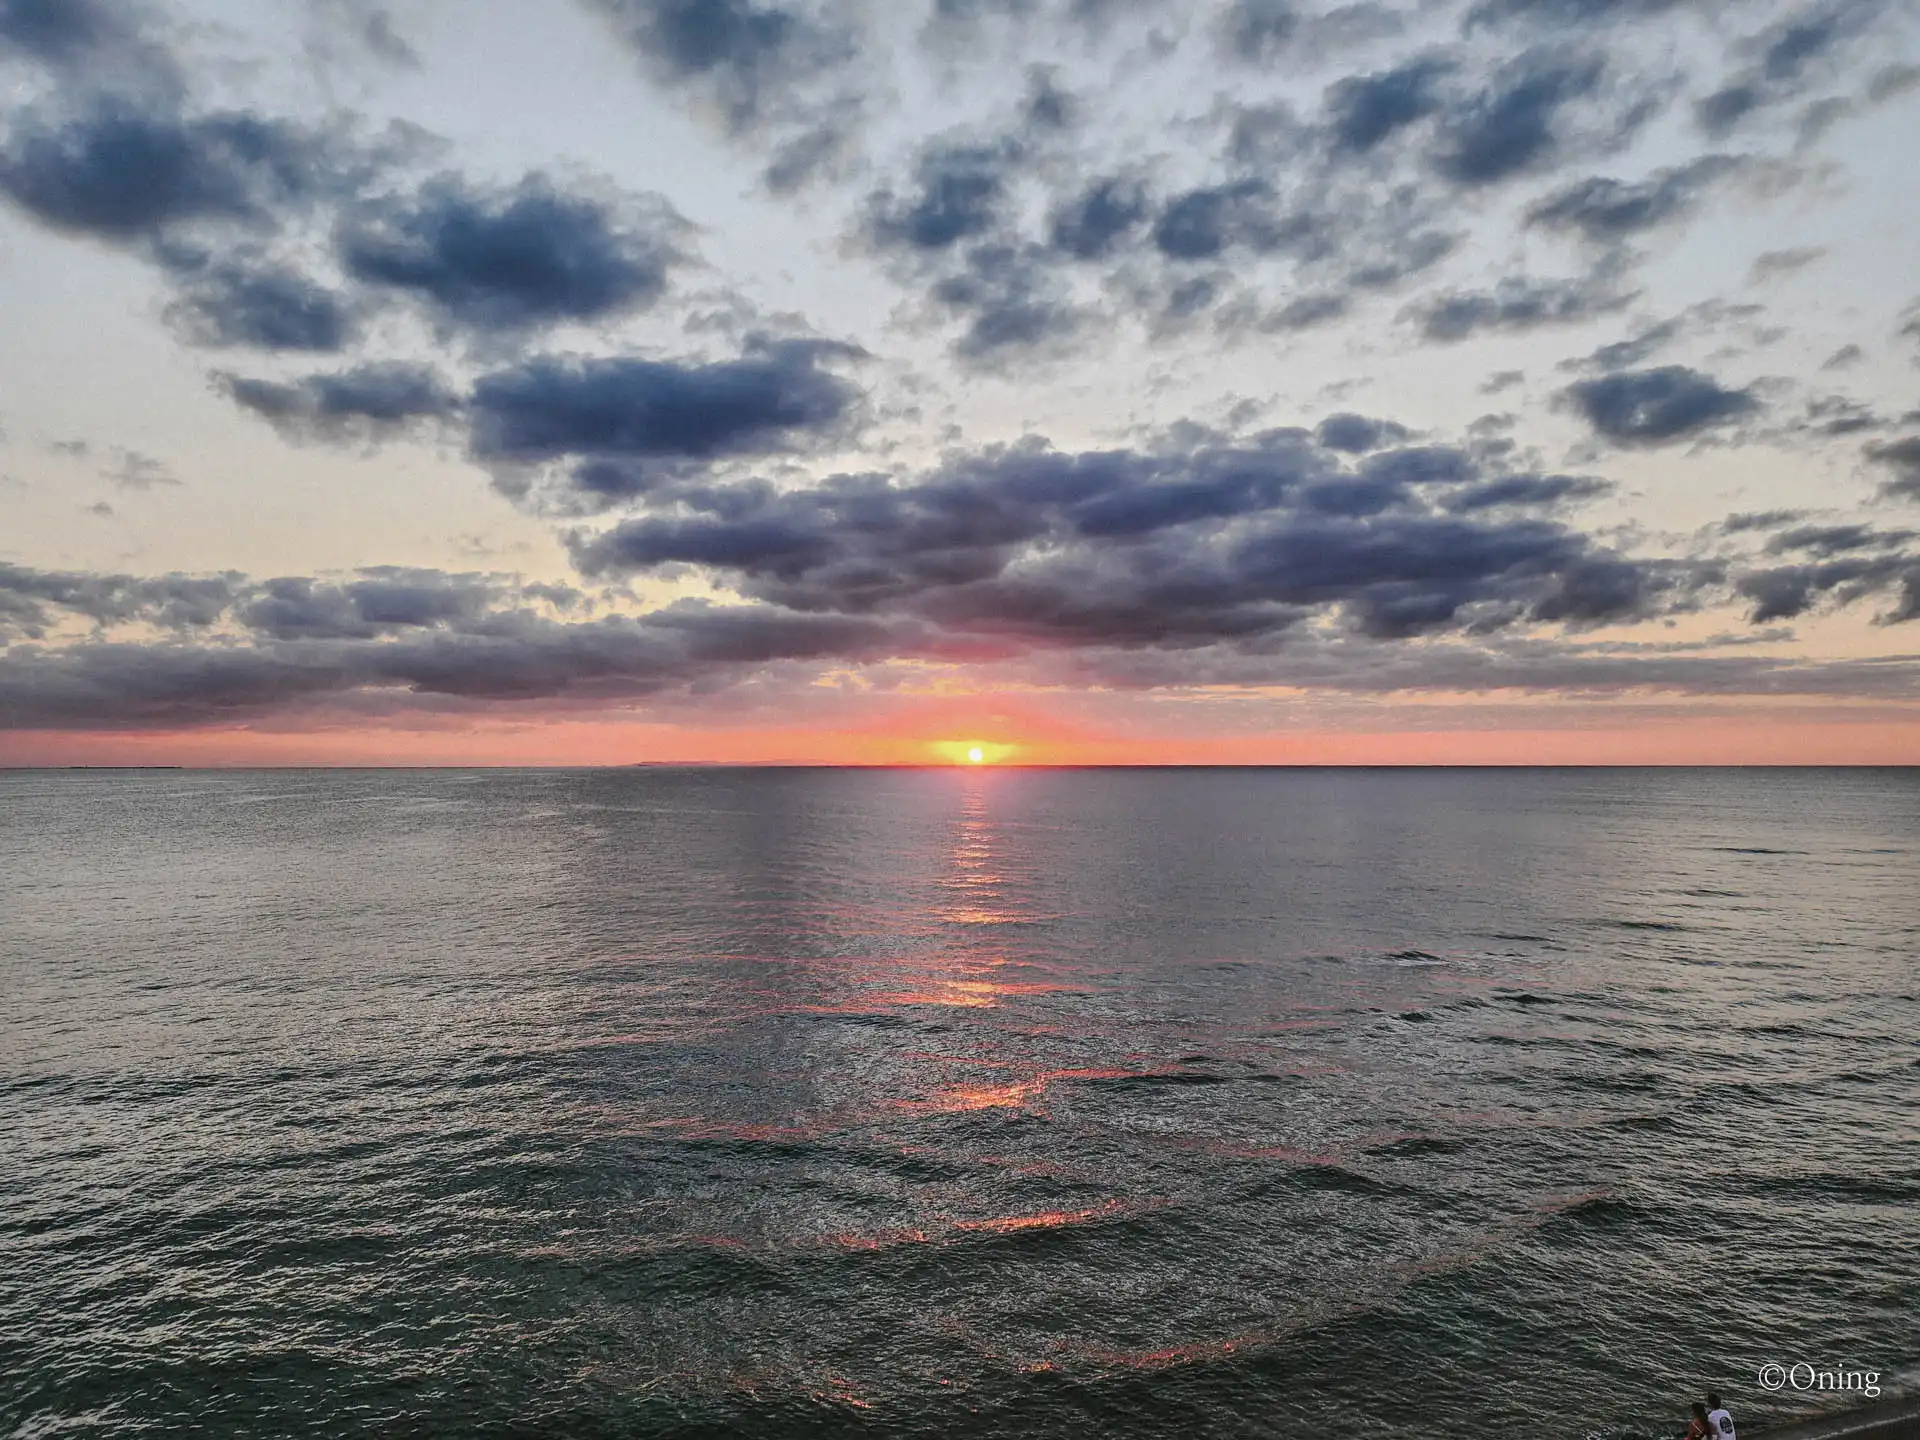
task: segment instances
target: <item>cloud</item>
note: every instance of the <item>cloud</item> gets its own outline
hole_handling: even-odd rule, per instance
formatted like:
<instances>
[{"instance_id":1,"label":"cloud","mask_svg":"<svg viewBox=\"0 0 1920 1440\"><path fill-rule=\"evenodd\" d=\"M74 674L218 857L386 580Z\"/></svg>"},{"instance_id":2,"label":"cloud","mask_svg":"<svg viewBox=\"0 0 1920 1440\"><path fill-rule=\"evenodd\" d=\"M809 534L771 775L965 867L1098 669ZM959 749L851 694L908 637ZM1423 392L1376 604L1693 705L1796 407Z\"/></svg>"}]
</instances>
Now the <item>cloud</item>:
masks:
<instances>
[{"instance_id":1,"label":"cloud","mask_svg":"<svg viewBox=\"0 0 1920 1440\"><path fill-rule=\"evenodd\" d=\"M156 239L169 229L207 220L264 232L274 229L283 211L350 190L366 159L343 135L240 111L188 116L167 104L121 96L95 96L72 110L41 106L18 115L0 150L0 192L46 226L125 243Z\"/></svg>"},{"instance_id":2,"label":"cloud","mask_svg":"<svg viewBox=\"0 0 1920 1440\"><path fill-rule=\"evenodd\" d=\"M1865 352L1859 344L1849 343L1834 351L1819 367L1824 371L1831 371L1849 368L1865 358Z\"/></svg>"},{"instance_id":3,"label":"cloud","mask_svg":"<svg viewBox=\"0 0 1920 1440\"><path fill-rule=\"evenodd\" d=\"M270 578L235 607L238 621L252 632L277 640L372 638L425 627L480 619L499 603L503 589L493 578L477 575L449 575L436 571L390 567L362 571L357 579L343 583L320 582L306 577Z\"/></svg>"},{"instance_id":4,"label":"cloud","mask_svg":"<svg viewBox=\"0 0 1920 1440\"><path fill-rule=\"evenodd\" d=\"M629 701L696 684L708 686L785 663L858 663L907 650L912 640L858 617L800 615L686 602L643 616L560 622L527 605L532 589L495 588L492 607L477 611L463 598L472 578L411 571L408 579L336 585L296 578L251 588L242 616L261 622L244 644L183 639L161 644L96 639L52 647L18 645L0 654L0 726L7 728L166 728L218 724L383 696L399 707L563 700L584 704ZM366 621L405 591L401 618ZM0 618L10 595L8 571L0 568ZM235 586L218 581L223 596Z\"/></svg>"},{"instance_id":5,"label":"cloud","mask_svg":"<svg viewBox=\"0 0 1920 1440\"><path fill-rule=\"evenodd\" d=\"M1498 282L1491 291L1448 292L1429 299L1412 309L1427 340L1455 343L1486 331L1525 331L1548 325L1575 323L1623 309L1634 297L1618 290L1616 276L1603 269L1583 278L1544 280L1514 276Z\"/></svg>"},{"instance_id":6,"label":"cloud","mask_svg":"<svg viewBox=\"0 0 1920 1440\"><path fill-rule=\"evenodd\" d=\"M1593 176L1563 187L1528 208L1526 220L1531 225L1573 232L1590 241L1609 246L1693 212L1703 196L1717 181L1740 168L1741 161L1726 155L1707 155L1680 166L1664 168L1639 181L1629 182L1606 176Z\"/></svg>"},{"instance_id":7,"label":"cloud","mask_svg":"<svg viewBox=\"0 0 1920 1440\"><path fill-rule=\"evenodd\" d=\"M182 84L178 63L166 44L152 34L143 5L127 0L0 0L0 63L12 58L43 66L63 84L97 88L110 83L140 89L155 95L177 93Z\"/></svg>"},{"instance_id":8,"label":"cloud","mask_svg":"<svg viewBox=\"0 0 1920 1440\"><path fill-rule=\"evenodd\" d=\"M650 196L636 216L622 217L612 201L563 192L537 172L505 190L484 190L455 175L439 175L418 188L364 201L353 207L339 228L335 243L343 270L357 282L415 298L444 330L463 328L483 334L520 331L561 321L588 322L647 308L664 294L671 269L685 260L675 241L685 225L665 202Z\"/></svg>"},{"instance_id":9,"label":"cloud","mask_svg":"<svg viewBox=\"0 0 1920 1440\"><path fill-rule=\"evenodd\" d=\"M1008 349L1034 353L1060 352L1080 331L1084 315L1059 297L1046 265L1047 255L1040 247L983 243L969 248L962 257L961 268L942 277L928 291L935 303L967 316L968 324L954 344L954 354L963 361L981 363Z\"/></svg>"},{"instance_id":10,"label":"cloud","mask_svg":"<svg viewBox=\"0 0 1920 1440\"><path fill-rule=\"evenodd\" d=\"M643 614L578 620L579 591L503 576L385 567L341 577L133 576L41 571L0 563L0 627L20 641L0 653L0 724L10 728L163 728L415 708L467 712L527 705L586 707L727 696L728 688L761 677L796 698L821 672L910 662L994 666L1029 683L1169 689L1277 684L1365 694L1490 691L1915 696L1920 674L1912 659L1824 664L1579 640L1564 632L1689 608L1720 572L1703 562L1634 559L1529 511L1599 492L1587 477L1487 474L1465 453L1432 446L1381 450L1353 469L1303 431L1277 430L1236 440L1208 435L1153 451L1055 452L1036 444L963 455L912 481L849 474L797 492L760 484L679 487L666 509L575 540L583 570L612 574L693 565L737 586L746 603L681 602ZM1883 622L1915 618L1920 561L1903 553L1905 534L1802 526L1768 548L1811 552L1816 559L1739 572L1731 589L1772 619L1891 591L1897 602ZM1375 491L1380 504L1325 506L1340 486Z\"/></svg>"},{"instance_id":11,"label":"cloud","mask_svg":"<svg viewBox=\"0 0 1920 1440\"><path fill-rule=\"evenodd\" d=\"M1597 347L1586 356L1561 361L1557 369L1604 373L1628 369L1638 366L1679 339L1685 329L1682 318L1678 317L1646 325L1627 339L1607 343Z\"/></svg>"},{"instance_id":12,"label":"cloud","mask_svg":"<svg viewBox=\"0 0 1920 1440\"><path fill-rule=\"evenodd\" d=\"M1199 187L1168 199L1152 226L1153 244L1163 256L1176 261L1214 260L1231 246L1244 243L1259 247L1272 245L1272 226L1266 205L1272 193L1264 181L1249 179L1211 186Z\"/></svg>"},{"instance_id":13,"label":"cloud","mask_svg":"<svg viewBox=\"0 0 1920 1440\"><path fill-rule=\"evenodd\" d=\"M1250 63L1267 63L1288 46L1299 29L1300 19L1290 0L1230 0L1220 18L1220 32L1222 44L1228 53Z\"/></svg>"},{"instance_id":14,"label":"cloud","mask_svg":"<svg viewBox=\"0 0 1920 1440\"><path fill-rule=\"evenodd\" d=\"M1110 177L1097 180L1053 211L1049 224L1049 242L1053 248L1081 261L1104 259L1125 239L1131 236L1149 215L1149 204L1144 186L1133 180Z\"/></svg>"},{"instance_id":15,"label":"cloud","mask_svg":"<svg viewBox=\"0 0 1920 1440\"><path fill-rule=\"evenodd\" d=\"M65 64L108 43L122 32L122 23L116 7L97 0L0 0L0 49L10 49L36 60Z\"/></svg>"},{"instance_id":16,"label":"cloud","mask_svg":"<svg viewBox=\"0 0 1920 1440\"><path fill-rule=\"evenodd\" d=\"M42 570L0 562L0 638L42 639L69 616L100 626L145 623L177 631L214 625L232 604L239 578L233 574L195 577L177 574L150 578L119 574Z\"/></svg>"},{"instance_id":17,"label":"cloud","mask_svg":"<svg viewBox=\"0 0 1920 1440\"><path fill-rule=\"evenodd\" d=\"M309 0L315 16L325 28L344 39L359 52L392 67L417 71L421 64L419 55L402 31L388 8L374 0Z\"/></svg>"},{"instance_id":18,"label":"cloud","mask_svg":"<svg viewBox=\"0 0 1920 1440\"><path fill-rule=\"evenodd\" d=\"M906 247L920 251L944 250L959 242L984 235L996 225L1005 202L1010 176L1018 157L1015 148L1003 142L983 143L945 141L926 146L915 164L912 193L903 198L882 190L870 200L869 232L874 243L882 247Z\"/></svg>"},{"instance_id":19,"label":"cloud","mask_svg":"<svg viewBox=\"0 0 1920 1440\"><path fill-rule=\"evenodd\" d=\"M848 59L847 39L798 5L758 4L750 0L598 0L598 8L614 20L621 34L659 77L701 88L737 129L751 126L785 104L789 84Z\"/></svg>"},{"instance_id":20,"label":"cloud","mask_svg":"<svg viewBox=\"0 0 1920 1440\"><path fill-rule=\"evenodd\" d=\"M1847 606L1879 593L1895 592L1895 607L1877 618L1881 624L1897 624L1920 618L1920 555L1898 553L1877 555L1844 555L1815 561L1747 571L1736 578L1736 591L1753 604L1748 619L1755 624L1800 617L1824 602Z\"/></svg>"},{"instance_id":21,"label":"cloud","mask_svg":"<svg viewBox=\"0 0 1920 1440\"><path fill-rule=\"evenodd\" d=\"M1494 183L1541 167L1554 158L1562 146L1561 114L1569 105L1598 91L1604 71L1598 59L1533 53L1509 63L1493 82L1445 115L1432 161L1439 174L1459 185L1473 187Z\"/></svg>"},{"instance_id":22,"label":"cloud","mask_svg":"<svg viewBox=\"0 0 1920 1440\"><path fill-rule=\"evenodd\" d=\"M1889 442L1869 443L1864 452L1870 461L1893 470L1894 476L1881 484L1880 493L1884 498L1920 501L1920 434Z\"/></svg>"},{"instance_id":23,"label":"cloud","mask_svg":"<svg viewBox=\"0 0 1920 1440\"><path fill-rule=\"evenodd\" d=\"M1671 365L1641 370L1623 371L1575 382L1562 394L1599 434L1614 443L1637 446L1654 446L1689 439L1759 411L1759 401L1752 391L1725 389L1710 377L1686 367Z\"/></svg>"},{"instance_id":24,"label":"cloud","mask_svg":"<svg viewBox=\"0 0 1920 1440\"><path fill-rule=\"evenodd\" d=\"M1502 494L1475 493L1489 478L1469 453L1440 445L1376 449L1349 469L1344 449L1324 447L1303 431L1275 431L1236 442L1217 437L1190 449L1061 453L1034 444L955 458L936 472L901 484L879 475L841 475L802 490L746 485L671 487L654 496L655 510L572 542L576 565L588 576L619 576L692 567L750 600L802 612L883 615L934 627L955 643L1193 647L1283 635L1318 613L1379 639L1529 623L1594 624L1652 615L1683 578L1677 571L1615 555L1565 526L1523 512L1597 491L1568 476L1510 484ZM1351 446L1394 436L1387 424L1362 437L1360 417L1336 417L1328 438Z\"/></svg>"},{"instance_id":25,"label":"cloud","mask_svg":"<svg viewBox=\"0 0 1920 1440\"><path fill-rule=\"evenodd\" d=\"M370 362L284 381L217 372L214 382L227 396L295 441L341 444L383 440L438 424L464 431L471 457L492 472L502 491L517 500L555 501L565 508L598 508L643 493L668 475L684 475L720 460L786 453L806 443L840 436L856 421L861 392L823 363L860 357L852 347L817 341L756 339L735 359L710 362L537 355L483 373L463 395L431 367L408 362Z\"/></svg>"},{"instance_id":26,"label":"cloud","mask_svg":"<svg viewBox=\"0 0 1920 1440\"><path fill-rule=\"evenodd\" d=\"M1695 105L1695 117L1702 129L1714 136L1726 135L1761 112L1800 95L1838 61L1848 47L1869 33L1888 8L1879 0L1830 0L1801 7L1750 39L1747 47L1754 55L1753 62Z\"/></svg>"},{"instance_id":27,"label":"cloud","mask_svg":"<svg viewBox=\"0 0 1920 1440\"><path fill-rule=\"evenodd\" d=\"M1325 449L1347 454L1363 454L1389 444L1396 444L1408 438L1409 432L1402 426L1394 422L1346 412L1326 417L1315 430L1315 439Z\"/></svg>"},{"instance_id":28,"label":"cloud","mask_svg":"<svg viewBox=\"0 0 1920 1440\"><path fill-rule=\"evenodd\" d=\"M1459 489L1448 496L1445 503L1449 510L1470 511L1502 506L1552 506L1595 498L1613 492L1616 487L1610 482L1591 476L1518 474L1501 477Z\"/></svg>"},{"instance_id":29,"label":"cloud","mask_svg":"<svg viewBox=\"0 0 1920 1440\"><path fill-rule=\"evenodd\" d=\"M117 244L157 267L174 291L166 316L188 344L273 351L340 352L356 344L366 318L395 295L412 301L443 337L460 330L486 342L565 322L592 323L644 310L657 303L684 254L685 223L661 198L567 190L537 171L511 186L485 186L447 172L416 182L403 171L432 147L423 132L401 124L371 138L346 119L314 124L242 110L200 112L181 89L137 87L91 90L26 105L0 142L0 194L44 226Z\"/></svg>"},{"instance_id":30,"label":"cloud","mask_svg":"<svg viewBox=\"0 0 1920 1440\"><path fill-rule=\"evenodd\" d=\"M1454 68L1449 58L1427 54L1383 72L1344 78L1329 88L1324 101L1327 130L1337 152L1368 153L1399 132L1438 112L1444 103L1439 84Z\"/></svg>"},{"instance_id":31,"label":"cloud","mask_svg":"<svg viewBox=\"0 0 1920 1440\"><path fill-rule=\"evenodd\" d=\"M851 356L847 347L807 341L763 342L738 359L699 364L619 357L579 359L539 357L481 376L467 405L474 458L495 469L503 488L520 499L531 493L528 470L557 465L552 481L571 502L596 505L640 495L690 462L779 453L805 440L838 435L853 419L860 393L848 381L821 366L824 360Z\"/></svg>"},{"instance_id":32,"label":"cloud","mask_svg":"<svg viewBox=\"0 0 1920 1440\"><path fill-rule=\"evenodd\" d=\"M1765 547L1768 553L1779 554L1799 550L1824 558L1867 549L1881 549L1906 545L1915 539L1915 532L1904 530L1885 531L1865 523L1798 525L1775 534Z\"/></svg>"},{"instance_id":33,"label":"cloud","mask_svg":"<svg viewBox=\"0 0 1920 1440\"><path fill-rule=\"evenodd\" d=\"M271 259L254 247L217 255L199 247L173 245L162 250L162 263L176 281L176 294L167 311L168 320L189 344L213 347L244 347L269 351L338 352L356 338L361 320L354 299L315 280L295 266Z\"/></svg>"},{"instance_id":34,"label":"cloud","mask_svg":"<svg viewBox=\"0 0 1920 1440\"><path fill-rule=\"evenodd\" d=\"M1778 278L1794 274L1823 259L1828 253L1826 247L1816 246L1769 250L1756 257L1749 269L1748 285L1759 285Z\"/></svg>"},{"instance_id":35,"label":"cloud","mask_svg":"<svg viewBox=\"0 0 1920 1440\"><path fill-rule=\"evenodd\" d=\"M589 0L609 20L656 82L694 94L735 140L756 135L773 145L763 178L776 193L786 193L831 170L858 119L863 101L857 82L858 44L851 24L834 16L832 4L761 3L757 0Z\"/></svg>"},{"instance_id":36,"label":"cloud","mask_svg":"<svg viewBox=\"0 0 1920 1440\"><path fill-rule=\"evenodd\" d=\"M369 141L344 122L315 125L241 111L195 113L175 89L135 88L125 92L76 89L71 102L37 102L18 112L0 145L0 194L37 222L58 231L97 239L132 253L159 270L173 293L163 313L188 344L279 351L337 352L357 339L364 306L356 295L312 273L310 256L288 237L319 223L420 143L404 126Z\"/></svg>"},{"instance_id":37,"label":"cloud","mask_svg":"<svg viewBox=\"0 0 1920 1440\"><path fill-rule=\"evenodd\" d=\"M113 466L102 474L102 478L119 489L130 491L146 491L158 487L179 487L181 482L162 461L137 451L120 448L115 448Z\"/></svg>"},{"instance_id":38,"label":"cloud","mask_svg":"<svg viewBox=\"0 0 1920 1440\"><path fill-rule=\"evenodd\" d=\"M438 374L429 367L399 362L364 364L333 373L312 375L286 383L217 373L214 381L235 403L261 417L291 440L334 442L385 438L417 427L421 422L447 418L458 412L461 403Z\"/></svg>"},{"instance_id":39,"label":"cloud","mask_svg":"<svg viewBox=\"0 0 1920 1440\"><path fill-rule=\"evenodd\" d=\"M1684 4L1687 0L1481 0L1468 11L1464 26L1468 30L1517 22L1564 27L1596 27L1659 15Z\"/></svg>"}]
</instances>

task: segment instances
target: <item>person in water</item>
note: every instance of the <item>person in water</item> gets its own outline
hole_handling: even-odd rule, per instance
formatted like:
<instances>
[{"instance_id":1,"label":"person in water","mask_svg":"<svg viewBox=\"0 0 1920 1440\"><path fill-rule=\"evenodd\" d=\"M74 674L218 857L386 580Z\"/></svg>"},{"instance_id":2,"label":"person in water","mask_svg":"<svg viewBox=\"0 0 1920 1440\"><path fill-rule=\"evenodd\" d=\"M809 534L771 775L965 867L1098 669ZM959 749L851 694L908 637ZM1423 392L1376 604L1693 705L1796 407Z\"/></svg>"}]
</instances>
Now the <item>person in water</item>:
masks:
<instances>
[{"instance_id":1,"label":"person in water","mask_svg":"<svg viewBox=\"0 0 1920 1440\"><path fill-rule=\"evenodd\" d=\"M1708 1433L1716 1440L1737 1440L1734 1422L1717 1393L1709 1392L1705 1399L1706 1417L1710 1428Z\"/></svg>"},{"instance_id":2,"label":"person in water","mask_svg":"<svg viewBox=\"0 0 1920 1440\"><path fill-rule=\"evenodd\" d=\"M1691 1407L1692 1417L1687 1429L1683 1435L1682 1440L1713 1440L1714 1433L1711 1427L1706 1406L1699 1402L1694 1402Z\"/></svg>"}]
</instances>

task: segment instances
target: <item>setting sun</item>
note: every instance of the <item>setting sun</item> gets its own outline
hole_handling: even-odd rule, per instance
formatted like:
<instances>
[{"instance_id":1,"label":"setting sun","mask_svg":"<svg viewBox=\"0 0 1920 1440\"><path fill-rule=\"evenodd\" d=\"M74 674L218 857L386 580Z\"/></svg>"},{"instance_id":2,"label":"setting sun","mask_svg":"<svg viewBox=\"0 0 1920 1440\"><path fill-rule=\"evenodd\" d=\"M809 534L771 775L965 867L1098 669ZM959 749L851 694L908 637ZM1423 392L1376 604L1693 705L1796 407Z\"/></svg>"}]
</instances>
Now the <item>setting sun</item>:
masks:
<instances>
[{"instance_id":1,"label":"setting sun","mask_svg":"<svg viewBox=\"0 0 1920 1440\"><path fill-rule=\"evenodd\" d=\"M984 763L985 757L984 750L978 746L973 746L966 751L966 758L970 764L978 765Z\"/></svg>"}]
</instances>

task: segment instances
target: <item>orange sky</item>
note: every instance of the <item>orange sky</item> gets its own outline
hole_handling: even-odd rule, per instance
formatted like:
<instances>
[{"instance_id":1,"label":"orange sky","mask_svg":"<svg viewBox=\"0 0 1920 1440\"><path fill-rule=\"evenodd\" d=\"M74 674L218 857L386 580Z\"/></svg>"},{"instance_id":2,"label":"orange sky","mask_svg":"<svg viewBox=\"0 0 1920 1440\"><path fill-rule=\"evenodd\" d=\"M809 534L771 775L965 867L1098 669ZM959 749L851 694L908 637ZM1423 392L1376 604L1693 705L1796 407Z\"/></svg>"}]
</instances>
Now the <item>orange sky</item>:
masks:
<instances>
[{"instance_id":1,"label":"orange sky","mask_svg":"<svg viewBox=\"0 0 1920 1440\"><path fill-rule=\"evenodd\" d=\"M357 765L615 765L639 763L906 765L966 763L968 749L978 746L988 764L1093 765L1186 764L1527 765L1920 764L1920 722L1705 717L1689 720L1502 730L1295 730L1263 736L1189 738L1102 735L1033 713L922 717L869 729L721 728L637 723L606 718L464 723L456 728L365 728L298 731L225 728L139 733L0 732L0 765L352 766Z\"/></svg>"}]
</instances>

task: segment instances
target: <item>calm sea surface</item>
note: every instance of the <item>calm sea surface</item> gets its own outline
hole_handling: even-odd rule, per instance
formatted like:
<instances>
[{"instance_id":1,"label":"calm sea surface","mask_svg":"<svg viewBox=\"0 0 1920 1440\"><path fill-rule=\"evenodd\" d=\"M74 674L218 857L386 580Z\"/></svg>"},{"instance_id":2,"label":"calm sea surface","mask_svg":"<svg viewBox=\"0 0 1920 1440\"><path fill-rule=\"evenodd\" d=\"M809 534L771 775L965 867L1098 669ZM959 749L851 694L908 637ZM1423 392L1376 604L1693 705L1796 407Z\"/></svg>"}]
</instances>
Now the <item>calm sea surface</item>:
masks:
<instances>
[{"instance_id":1,"label":"calm sea surface","mask_svg":"<svg viewBox=\"0 0 1920 1440\"><path fill-rule=\"evenodd\" d=\"M1820 1398L1765 1395L1754 1375L1769 1360L1903 1372L1920 1352L1920 772L634 771L579 772L14 773L0 776L0 1435L532 1435L1433 1436L1674 1434L1701 1388L1717 1384L1747 1427Z\"/></svg>"}]
</instances>

